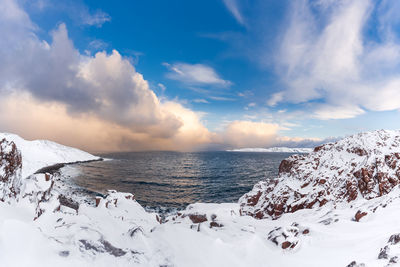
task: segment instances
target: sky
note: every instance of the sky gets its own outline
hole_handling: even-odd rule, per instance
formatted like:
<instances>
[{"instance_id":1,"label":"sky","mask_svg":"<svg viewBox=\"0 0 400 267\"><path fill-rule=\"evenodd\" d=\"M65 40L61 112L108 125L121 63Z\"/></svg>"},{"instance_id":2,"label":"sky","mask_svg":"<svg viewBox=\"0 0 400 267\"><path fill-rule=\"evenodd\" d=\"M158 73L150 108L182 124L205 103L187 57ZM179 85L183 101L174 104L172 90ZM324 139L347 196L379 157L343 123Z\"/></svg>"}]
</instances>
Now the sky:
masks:
<instances>
[{"instance_id":1,"label":"sky","mask_svg":"<svg viewBox=\"0 0 400 267\"><path fill-rule=\"evenodd\" d=\"M166 150L188 151L277 146L310 147L351 134L378 129L400 129L400 2L395 0L300 0L296 1L242 0L167 1L161 0L136 1L76 0L67 1L33 0L0 0L0 131L16 133L27 139L47 139L94 152L119 151Z\"/></svg>"}]
</instances>

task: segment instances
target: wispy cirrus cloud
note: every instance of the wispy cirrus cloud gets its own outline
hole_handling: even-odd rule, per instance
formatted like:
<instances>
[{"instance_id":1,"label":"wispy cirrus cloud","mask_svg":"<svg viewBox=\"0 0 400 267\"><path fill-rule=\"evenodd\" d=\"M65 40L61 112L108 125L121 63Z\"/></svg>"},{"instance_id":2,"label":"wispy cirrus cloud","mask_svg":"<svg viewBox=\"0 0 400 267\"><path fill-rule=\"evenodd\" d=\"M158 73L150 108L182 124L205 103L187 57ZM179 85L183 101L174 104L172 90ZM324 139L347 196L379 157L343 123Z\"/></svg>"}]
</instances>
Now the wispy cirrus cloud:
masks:
<instances>
[{"instance_id":1,"label":"wispy cirrus cloud","mask_svg":"<svg viewBox=\"0 0 400 267\"><path fill-rule=\"evenodd\" d=\"M55 14L59 12L67 15L75 24L83 26L90 26L101 27L105 23L111 21L111 16L107 13L100 9L91 9L85 4L83 0L60 0L56 1L48 0L36 0L34 1L23 1L20 3L25 5L24 6L39 12L51 12Z\"/></svg>"},{"instance_id":2,"label":"wispy cirrus cloud","mask_svg":"<svg viewBox=\"0 0 400 267\"><path fill-rule=\"evenodd\" d=\"M303 0L293 2L291 8L288 22L285 28L275 61L280 76L286 88L280 92L273 94L267 103L272 106L282 102L297 103L306 103L317 100L318 104L309 105L314 118L325 119L339 119L355 117L368 111L384 111L400 109L400 47L399 36L394 27L399 24L399 19L392 14L399 14L400 6L397 1L390 0L380 1L363 0L345 1L313 1Z\"/></svg>"},{"instance_id":3,"label":"wispy cirrus cloud","mask_svg":"<svg viewBox=\"0 0 400 267\"><path fill-rule=\"evenodd\" d=\"M239 3L237 2L241 0L223 0L224 3L226 7L231 13L238 23L242 25L245 25L245 20L240 10Z\"/></svg>"},{"instance_id":4,"label":"wispy cirrus cloud","mask_svg":"<svg viewBox=\"0 0 400 267\"><path fill-rule=\"evenodd\" d=\"M205 99L195 99L191 101L195 102L193 103L198 103L209 104L210 102Z\"/></svg>"},{"instance_id":5,"label":"wispy cirrus cloud","mask_svg":"<svg viewBox=\"0 0 400 267\"><path fill-rule=\"evenodd\" d=\"M176 80L189 85L194 86L205 86L210 85L224 87L228 87L233 84L230 81L222 79L216 71L212 67L202 64L175 63L172 64L168 63L163 63L164 66L168 68L169 72L167 75L168 79Z\"/></svg>"},{"instance_id":6,"label":"wispy cirrus cloud","mask_svg":"<svg viewBox=\"0 0 400 267\"><path fill-rule=\"evenodd\" d=\"M79 15L81 19L82 24L92 26L100 27L105 23L111 21L111 16L108 14L100 10L97 10L93 12L91 12L87 10L83 11L80 11Z\"/></svg>"}]
</instances>

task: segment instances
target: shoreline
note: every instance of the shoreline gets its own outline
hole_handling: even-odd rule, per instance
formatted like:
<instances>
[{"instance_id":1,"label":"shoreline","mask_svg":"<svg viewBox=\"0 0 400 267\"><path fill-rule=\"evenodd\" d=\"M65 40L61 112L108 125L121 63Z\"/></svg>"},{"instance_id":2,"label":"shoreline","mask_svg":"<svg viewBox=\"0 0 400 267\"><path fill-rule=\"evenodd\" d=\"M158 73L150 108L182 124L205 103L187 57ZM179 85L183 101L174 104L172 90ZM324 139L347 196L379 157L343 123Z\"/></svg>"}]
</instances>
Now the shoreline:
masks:
<instances>
[{"instance_id":1,"label":"shoreline","mask_svg":"<svg viewBox=\"0 0 400 267\"><path fill-rule=\"evenodd\" d=\"M104 161L103 157L98 159L83 161L78 161L66 163L59 163L51 165L41 168L32 174L41 174L48 173L53 174L58 171L62 168L69 165L73 165L77 164L94 162L103 161Z\"/></svg>"}]
</instances>

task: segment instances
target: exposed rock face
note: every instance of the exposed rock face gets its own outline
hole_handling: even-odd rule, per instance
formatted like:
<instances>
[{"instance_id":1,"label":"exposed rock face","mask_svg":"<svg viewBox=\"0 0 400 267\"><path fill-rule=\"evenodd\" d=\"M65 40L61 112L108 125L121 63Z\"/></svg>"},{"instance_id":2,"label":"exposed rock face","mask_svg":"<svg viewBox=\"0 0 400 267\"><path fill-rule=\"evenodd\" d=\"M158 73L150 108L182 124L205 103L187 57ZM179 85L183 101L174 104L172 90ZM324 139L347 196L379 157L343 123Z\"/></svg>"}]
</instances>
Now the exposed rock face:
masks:
<instances>
[{"instance_id":1,"label":"exposed rock face","mask_svg":"<svg viewBox=\"0 0 400 267\"><path fill-rule=\"evenodd\" d=\"M309 209L323 206L328 203L351 202L359 198L370 199L387 194L400 182L400 131L387 131L381 130L356 135L348 137L335 143L329 143L315 148L313 152L307 155L294 155L282 161L280 165L278 178L259 182L254 187L252 191L244 195L239 201L242 215L250 215L259 219L269 217L274 219L279 217L284 213L290 213L302 209Z\"/></svg>"},{"instance_id":2,"label":"exposed rock face","mask_svg":"<svg viewBox=\"0 0 400 267\"><path fill-rule=\"evenodd\" d=\"M9 199L15 197L19 193L21 184L21 174L22 160L20 152L18 151L14 142L7 141L5 138L0 141L0 196L0 201L6 201Z\"/></svg>"}]
</instances>

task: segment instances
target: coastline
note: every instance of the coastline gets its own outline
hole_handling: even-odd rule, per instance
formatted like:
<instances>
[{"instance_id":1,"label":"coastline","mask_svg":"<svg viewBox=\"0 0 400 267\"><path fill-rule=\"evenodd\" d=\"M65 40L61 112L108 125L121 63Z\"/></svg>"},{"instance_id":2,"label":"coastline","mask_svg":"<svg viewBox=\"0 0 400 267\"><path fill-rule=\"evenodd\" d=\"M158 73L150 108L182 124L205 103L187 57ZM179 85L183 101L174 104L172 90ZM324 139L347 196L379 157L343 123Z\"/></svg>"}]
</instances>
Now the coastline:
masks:
<instances>
[{"instance_id":1,"label":"coastline","mask_svg":"<svg viewBox=\"0 0 400 267\"><path fill-rule=\"evenodd\" d=\"M104 161L106 159L100 158L98 159L82 161L79 161L63 163L57 163L53 165L48 166L41 168L34 173L34 174L38 174L43 173L41 174L48 173L53 174L58 171L62 168L68 165L72 165L84 163L96 162L100 161Z\"/></svg>"}]
</instances>

